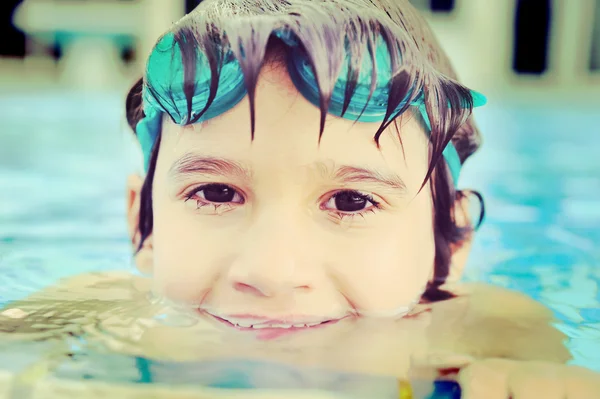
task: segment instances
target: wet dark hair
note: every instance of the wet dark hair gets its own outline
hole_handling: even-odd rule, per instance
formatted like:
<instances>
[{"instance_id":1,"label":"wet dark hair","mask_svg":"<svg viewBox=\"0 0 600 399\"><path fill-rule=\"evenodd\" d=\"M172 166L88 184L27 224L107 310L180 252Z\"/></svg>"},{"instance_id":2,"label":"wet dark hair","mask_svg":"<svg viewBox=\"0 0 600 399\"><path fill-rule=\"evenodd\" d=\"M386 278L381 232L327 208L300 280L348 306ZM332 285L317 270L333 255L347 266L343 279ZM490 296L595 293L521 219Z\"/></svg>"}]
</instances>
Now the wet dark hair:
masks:
<instances>
[{"instance_id":1,"label":"wet dark hair","mask_svg":"<svg viewBox=\"0 0 600 399\"><path fill-rule=\"evenodd\" d=\"M423 297L424 302L449 299L453 295L441 289L449 274L452 250L460 245L474 230L475 226L458 226L455 219L455 201L473 193L482 204L478 226L483 218L483 202L480 194L470 191L456 191L442 152L450 141L455 145L462 164L480 145L480 135L471 118L473 100L469 90L457 81L455 73L425 21L406 0L325 0L317 2L310 0L206 0L171 29L182 56L185 76L183 91L187 99L187 122L194 123L199 120L215 98L224 54L228 49L237 58L243 71L251 108L251 133L254 138L255 118L254 95L260 69L267 62L281 62L281 56L290 56L286 46L271 33L276 29L286 29L299 39L301 50L308 56L319 86L321 115L319 138L323 134L329 101L343 61L344 46L349 44L349 70L347 78L345 110L355 90L365 50L374 62L375 40L380 34L390 51L392 74L387 116L373 136L377 145L384 130L394 123L401 139L397 118L408 110L408 104L396 112L404 98L414 99L422 90L431 126L430 145L430 165L423 183L423 188L430 179L434 210L435 259L433 280L429 282ZM160 132L151 154L148 171L142 188L139 230L141 237L140 248L153 231L152 186L161 137ZM198 51L203 51L208 60L212 77L208 104L200 114L193 114L192 97L195 91ZM126 111L128 122L134 132L139 121L144 118L142 91L145 86L160 104L174 100L159 96L149 82L141 78L131 89L126 101ZM375 90L376 75L373 75L371 93Z\"/></svg>"}]
</instances>

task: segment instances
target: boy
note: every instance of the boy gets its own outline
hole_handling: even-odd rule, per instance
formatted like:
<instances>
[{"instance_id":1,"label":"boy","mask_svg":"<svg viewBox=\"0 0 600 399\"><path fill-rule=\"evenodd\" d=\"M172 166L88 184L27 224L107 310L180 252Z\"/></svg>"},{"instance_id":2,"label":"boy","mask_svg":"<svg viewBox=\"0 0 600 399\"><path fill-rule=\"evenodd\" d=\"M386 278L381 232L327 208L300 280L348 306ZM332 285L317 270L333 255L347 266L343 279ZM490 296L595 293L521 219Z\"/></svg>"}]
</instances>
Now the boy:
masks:
<instances>
[{"instance_id":1,"label":"boy","mask_svg":"<svg viewBox=\"0 0 600 399\"><path fill-rule=\"evenodd\" d=\"M140 141L147 174L128 178L128 217L137 268L151 278L134 278L137 290L129 290L131 278L123 274L80 276L10 309L4 328L20 338L37 331L29 321L43 303L52 303L73 320L86 314L79 331L117 351L178 360L189 360L246 357L405 377L417 366L427 365L445 375L455 375L467 398L591 398L599 396L597 374L561 364L570 358L562 344L563 336L551 327L551 312L523 296L486 285L460 285L456 283L465 264L475 226L482 220L470 214L472 199L480 196L456 188L462 164L480 146L479 134L470 117L472 108L485 102L483 97L459 84L448 61L423 20L406 0L206 0L162 37L149 58L146 76L132 88L127 101L127 118ZM64 324L52 330L51 337L65 332Z\"/></svg>"}]
</instances>

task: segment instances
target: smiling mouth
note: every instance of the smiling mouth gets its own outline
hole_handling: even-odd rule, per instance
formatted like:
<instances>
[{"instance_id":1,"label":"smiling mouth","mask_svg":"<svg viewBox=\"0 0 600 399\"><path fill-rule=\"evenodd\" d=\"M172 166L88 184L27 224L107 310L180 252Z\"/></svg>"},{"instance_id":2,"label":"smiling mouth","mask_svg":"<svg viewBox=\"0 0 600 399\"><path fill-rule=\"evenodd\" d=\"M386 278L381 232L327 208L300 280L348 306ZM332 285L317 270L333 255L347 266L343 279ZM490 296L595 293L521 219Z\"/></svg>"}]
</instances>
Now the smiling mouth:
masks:
<instances>
[{"instance_id":1,"label":"smiling mouth","mask_svg":"<svg viewBox=\"0 0 600 399\"><path fill-rule=\"evenodd\" d=\"M252 332L257 333L257 338L265 340L277 338L291 333L322 328L336 323L344 318L333 319L321 321L298 321L276 320L270 320L247 317L226 318L206 312L210 316L221 323L239 331Z\"/></svg>"}]
</instances>

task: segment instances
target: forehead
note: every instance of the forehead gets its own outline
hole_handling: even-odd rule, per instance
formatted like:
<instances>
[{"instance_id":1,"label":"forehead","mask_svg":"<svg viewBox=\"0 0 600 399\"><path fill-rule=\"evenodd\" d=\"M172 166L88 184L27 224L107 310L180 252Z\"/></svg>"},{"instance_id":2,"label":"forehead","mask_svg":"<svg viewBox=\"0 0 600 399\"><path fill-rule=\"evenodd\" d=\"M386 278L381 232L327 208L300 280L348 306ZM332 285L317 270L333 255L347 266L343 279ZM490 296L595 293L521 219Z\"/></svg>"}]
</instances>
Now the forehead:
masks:
<instances>
[{"instance_id":1,"label":"forehead","mask_svg":"<svg viewBox=\"0 0 600 399\"><path fill-rule=\"evenodd\" d=\"M341 164L366 164L372 168L390 168L397 172L408 169L409 164L420 172L424 163L428 161L428 140L420 121L412 112L407 112L397 120L397 127L392 123L380 138L380 148L375 144L374 136L381 123L355 123L350 120L328 114L323 135L319 141L320 110L304 98L297 90L283 66L275 63L264 66L258 80L255 101L255 138L251 139L250 104L248 96L233 108L220 116L203 123L182 127L165 120L159 159L171 163L187 153L195 152L208 156L228 158L250 165L267 164L292 165L305 165L318 162L333 162Z\"/></svg>"}]
</instances>

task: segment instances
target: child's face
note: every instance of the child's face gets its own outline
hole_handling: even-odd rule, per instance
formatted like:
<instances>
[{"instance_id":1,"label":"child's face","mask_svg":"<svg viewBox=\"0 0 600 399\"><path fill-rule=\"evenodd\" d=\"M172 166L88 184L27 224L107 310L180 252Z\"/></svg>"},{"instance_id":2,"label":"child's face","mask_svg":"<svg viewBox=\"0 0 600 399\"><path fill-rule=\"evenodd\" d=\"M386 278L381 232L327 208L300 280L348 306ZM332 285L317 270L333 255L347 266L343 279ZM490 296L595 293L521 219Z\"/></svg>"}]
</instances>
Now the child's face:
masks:
<instances>
[{"instance_id":1,"label":"child's face","mask_svg":"<svg viewBox=\"0 0 600 399\"><path fill-rule=\"evenodd\" d=\"M381 137L379 150L373 138L379 124L356 123L330 115L320 145L318 141L319 110L297 92L285 72L277 68L263 68L256 95L256 136L251 142L249 102L247 98L230 111L206 124L183 127L165 121L153 185L153 234L137 261L144 259L152 267L155 291L171 299L197 305L209 313L236 322L246 315L267 320L318 322L339 319L357 310L364 315L399 315L414 301L418 300L431 276L434 262L433 206L429 184L419 192L428 166L428 140L418 121L407 113L400 122L402 145L393 126ZM137 226L137 214L132 206L131 224ZM131 194L139 197L139 185Z\"/></svg>"}]
</instances>

